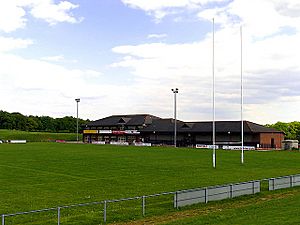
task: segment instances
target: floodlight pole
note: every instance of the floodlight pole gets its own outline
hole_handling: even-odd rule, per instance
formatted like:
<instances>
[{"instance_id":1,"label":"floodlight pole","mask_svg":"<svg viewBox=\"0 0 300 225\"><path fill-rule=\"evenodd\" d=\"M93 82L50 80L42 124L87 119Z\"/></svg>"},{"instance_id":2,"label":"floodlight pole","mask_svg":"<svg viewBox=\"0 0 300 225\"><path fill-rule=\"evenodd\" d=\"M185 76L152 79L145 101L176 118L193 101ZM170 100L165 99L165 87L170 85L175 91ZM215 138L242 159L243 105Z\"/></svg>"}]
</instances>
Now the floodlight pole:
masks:
<instances>
[{"instance_id":1,"label":"floodlight pole","mask_svg":"<svg viewBox=\"0 0 300 225\"><path fill-rule=\"evenodd\" d=\"M215 40L214 34L215 36L214 17L212 20L213 25L212 29L213 29L212 35L213 39L212 58L212 67L213 85L213 118L213 122L212 127L213 135L212 139L213 145L213 168L216 168L216 137L215 132L216 134L215 125L215 81L214 66L215 68L214 61L214 44Z\"/></svg>"},{"instance_id":2,"label":"floodlight pole","mask_svg":"<svg viewBox=\"0 0 300 225\"><path fill-rule=\"evenodd\" d=\"M174 93L174 146L176 149L177 145L177 112L176 114L177 109L176 94L177 94L179 89L177 88L173 89L170 90Z\"/></svg>"},{"instance_id":3,"label":"floodlight pole","mask_svg":"<svg viewBox=\"0 0 300 225\"><path fill-rule=\"evenodd\" d=\"M240 67L241 71L240 70L241 76L241 162L243 165L244 161L244 131L243 114L243 48L242 31L242 25L240 28L240 38L241 44L240 48L241 52L240 51L241 57L241 63Z\"/></svg>"},{"instance_id":4,"label":"floodlight pole","mask_svg":"<svg viewBox=\"0 0 300 225\"><path fill-rule=\"evenodd\" d=\"M75 100L77 104L77 131L76 129L77 137L77 144L79 141L79 133L78 135L79 131L78 114L78 107L80 100L80 98L79 98L75 99Z\"/></svg>"}]
</instances>

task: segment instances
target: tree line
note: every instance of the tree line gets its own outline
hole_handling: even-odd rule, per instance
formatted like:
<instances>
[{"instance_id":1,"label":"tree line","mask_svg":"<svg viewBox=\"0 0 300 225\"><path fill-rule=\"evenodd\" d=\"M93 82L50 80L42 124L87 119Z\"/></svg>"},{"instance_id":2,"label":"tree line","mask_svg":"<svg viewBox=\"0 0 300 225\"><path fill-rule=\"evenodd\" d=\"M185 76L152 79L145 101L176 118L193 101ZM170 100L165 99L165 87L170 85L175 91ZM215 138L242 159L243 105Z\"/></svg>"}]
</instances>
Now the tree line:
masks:
<instances>
[{"instance_id":1,"label":"tree line","mask_svg":"<svg viewBox=\"0 0 300 225\"><path fill-rule=\"evenodd\" d=\"M11 113L0 110L0 129L6 129L28 131L32 131L55 132L60 132L75 133L77 129L77 118L72 117L68 116L61 118L54 118L47 116L31 116L33 115L27 116L23 115L17 112ZM82 125L86 124L89 120L78 119L79 123L79 130Z\"/></svg>"},{"instance_id":2,"label":"tree line","mask_svg":"<svg viewBox=\"0 0 300 225\"><path fill-rule=\"evenodd\" d=\"M288 123L282 122L278 122L274 124L268 124L265 126L269 127L274 128L278 130L283 131L285 134L285 139L298 140L300 141L300 122L296 121L292 122L286 122Z\"/></svg>"}]
</instances>

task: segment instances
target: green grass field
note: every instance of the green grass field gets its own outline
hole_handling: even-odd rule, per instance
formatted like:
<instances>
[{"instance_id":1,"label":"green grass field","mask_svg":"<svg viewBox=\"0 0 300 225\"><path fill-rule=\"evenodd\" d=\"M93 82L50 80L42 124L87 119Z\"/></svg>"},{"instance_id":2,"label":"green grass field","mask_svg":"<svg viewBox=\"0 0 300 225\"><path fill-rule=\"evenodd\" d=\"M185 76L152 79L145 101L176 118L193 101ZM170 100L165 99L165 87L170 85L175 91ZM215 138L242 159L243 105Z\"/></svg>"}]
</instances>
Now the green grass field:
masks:
<instances>
[{"instance_id":1,"label":"green grass field","mask_svg":"<svg viewBox=\"0 0 300 225\"><path fill-rule=\"evenodd\" d=\"M138 196L169 191L236 182L300 173L299 163L300 157L300 152L275 151L271 152L245 152L245 165L240 165L240 151L217 151L217 169L212 169L211 151L182 148L144 147L127 147L73 144L45 143L29 143L23 145L1 144L0 150L0 214L11 213L72 204ZM91 207L91 213L86 216L86 212L70 210L64 214L64 224L101 224L102 210L100 206ZM14 220L9 221L5 224L55 224L55 212L48 221L48 214L44 217L37 216L28 221L29 216L20 216ZM113 211L110 211L110 220L120 221L139 217L140 213L133 212L133 216L128 212L112 218ZM166 207L172 208L172 204Z\"/></svg>"},{"instance_id":2,"label":"green grass field","mask_svg":"<svg viewBox=\"0 0 300 225\"><path fill-rule=\"evenodd\" d=\"M72 141L76 141L77 139L77 135L73 133L60 133L40 132L30 132L24 131L12 130L0 129L0 140L26 140L30 142L46 142L58 140ZM80 135L80 140L82 140L82 135Z\"/></svg>"},{"instance_id":3,"label":"green grass field","mask_svg":"<svg viewBox=\"0 0 300 225\"><path fill-rule=\"evenodd\" d=\"M119 225L151 225L155 224L174 225L202 225L207 224L216 225L214 224L223 225L255 225L260 224L267 225L300 224L300 218L299 206L300 202L300 187L290 189L285 189L273 192L264 192L251 196L246 196L235 199L226 200L214 202L210 202L207 204L201 204L190 206L178 211L158 216L155 216L136 221L132 221L125 223L119 223Z\"/></svg>"}]
</instances>

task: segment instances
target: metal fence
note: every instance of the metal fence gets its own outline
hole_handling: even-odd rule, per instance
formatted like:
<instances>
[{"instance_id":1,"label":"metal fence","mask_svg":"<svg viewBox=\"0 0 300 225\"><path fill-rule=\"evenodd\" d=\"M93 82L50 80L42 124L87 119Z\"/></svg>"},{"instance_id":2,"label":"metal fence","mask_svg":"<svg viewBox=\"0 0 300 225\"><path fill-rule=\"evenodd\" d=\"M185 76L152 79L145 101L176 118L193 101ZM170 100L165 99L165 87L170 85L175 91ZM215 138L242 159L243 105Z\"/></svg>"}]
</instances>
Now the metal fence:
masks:
<instances>
[{"instance_id":1,"label":"metal fence","mask_svg":"<svg viewBox=\"0 0 300 225\"><path fill-rule=\"evenodd\" d=\"M167 209L172 210L185 206L200 203L206 203L210 201L216 201L244 195L254 194L261 191L261 181L268 181L268 191L284 188L287 188L296 186L300 186L300 174L297 175L293 175L252 181L246 182L201 188L168 192L157 194L147 195L136 197L102 201L79 204L36 210L1 215L1 225L20 224L27 224L24 222L13 222L7 223L8 220L19 216L32 214L51 213L52 218L50 223L47 220L47 224L67 224L69 222L67 221L62 222L62 219L68 217L67 210L75 209L74 214L78 214L78 208L87 208L86 212L89 210L88 207L95 207L93 209L95 216L94 223L99 224L108 222L108 217L111 217L110 221L118 215L133 213L123 210L129 210L130 206L134 208L135 214L131 219L145 216L146 212L154 215L158 213L158 209L166 211ZM116 204L121 204L125 204L122 209L116 207ZM132 201L132 205L128 204Z\"/></svg>"}]
</instances>

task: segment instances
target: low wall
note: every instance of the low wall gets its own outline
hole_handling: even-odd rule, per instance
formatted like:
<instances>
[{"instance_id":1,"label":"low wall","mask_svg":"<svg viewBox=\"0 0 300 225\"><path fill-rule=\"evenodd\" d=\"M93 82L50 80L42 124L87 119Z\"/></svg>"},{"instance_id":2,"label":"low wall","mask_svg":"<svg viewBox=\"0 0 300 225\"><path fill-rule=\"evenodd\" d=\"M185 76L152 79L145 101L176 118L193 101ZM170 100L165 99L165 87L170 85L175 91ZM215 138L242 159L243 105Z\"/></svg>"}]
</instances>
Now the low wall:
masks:
<instances>
[{"instance_id":1,"label":"low wall","mask_svg":"<svg viewBox=\"0 0 300 225\"><path fill-rule=\"evenodd\" d=\"M282 176L284 177L270 178L269 181L269 191L276 190L280 189L293 187L296 186L300 186L300 175L298 174L299 175Z\"/></svg>"},{"instance_id":2,"label":"low wall","mask_svg":"<svg viewBox=\"0 0 300 225\"><path fill-rule=\"evenodd\" d=\"M176 208L190 205L200 203L206 203L210 201L216 201L225 199L232 198L244 195L254 194L260 192L260 181L250 181L248 182L244 182L240 183L230 184L219 186L215 186L203 188L186 190L176 192L174 198L174 207Z\"/></svg>"}]
</instances>

